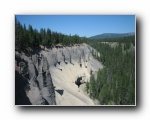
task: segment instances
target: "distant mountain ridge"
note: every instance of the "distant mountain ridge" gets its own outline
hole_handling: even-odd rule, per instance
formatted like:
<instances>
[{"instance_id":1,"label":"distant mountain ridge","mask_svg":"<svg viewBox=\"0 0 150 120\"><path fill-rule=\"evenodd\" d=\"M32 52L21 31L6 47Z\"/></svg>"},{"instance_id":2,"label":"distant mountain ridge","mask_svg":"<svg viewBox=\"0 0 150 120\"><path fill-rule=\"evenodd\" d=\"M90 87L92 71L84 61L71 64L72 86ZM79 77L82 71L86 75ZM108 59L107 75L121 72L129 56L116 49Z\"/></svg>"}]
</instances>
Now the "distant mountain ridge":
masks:
<instances>
[{"instance_id":1,"label":"distant mountain ridge","mask_svg":"<svg viewBox=\"0 0 150 120\"><path fill-rule=\"evenodd\" d=\"M107 38L115 38L127 36L134 36L136 34L134 32L131 32L127 33L104 33L102 34L89 37L89 39L94 39Z\"/></svg>"}]
</instances>

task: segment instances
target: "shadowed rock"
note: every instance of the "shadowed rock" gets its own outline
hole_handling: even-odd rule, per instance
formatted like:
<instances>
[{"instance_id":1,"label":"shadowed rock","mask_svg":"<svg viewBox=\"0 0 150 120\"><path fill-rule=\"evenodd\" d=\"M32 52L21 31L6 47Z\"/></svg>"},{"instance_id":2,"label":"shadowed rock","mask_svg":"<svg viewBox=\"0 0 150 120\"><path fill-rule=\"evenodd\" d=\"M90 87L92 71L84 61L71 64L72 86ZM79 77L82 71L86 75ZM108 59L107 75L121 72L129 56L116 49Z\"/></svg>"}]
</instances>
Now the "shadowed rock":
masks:
<instances>
[{"instance_id":1,"label":"shadowed rock","mask_svg":"<svg viewBox=\"0 0 150 120\"><path fill-rule=\"evenodd\" d=\"M29 84L27 80L28 79L26 79L20 74L18 73L20 72L15 71L15 105L31 105L31 103L29 99L26 94L26 89L27 91L31 88L29 88Z\"/></svg>"},{"instance_id":2,"label":"shadowed rock","mask_svg":"<svg viewBox=\"0 0 150 120\"><path fill-rule=\"evenodd\" d=\"M82 77L78 77L76 81L75 82L75 83L78 87L79 88L82 83L81 84Z\"/></svg>"},{"instance_id":3,"label":"shadowed rock","mask_svg":"<svg viewBox=\"0 0 150 120\"><path fill-rule=\"evenodd\" d=\"M45 57L41 54L40 53L39 57L36 55L32 55L32 59L28 58L25 54L19 56L19 53L16 60L16 63L16 68L21 68L20 69L20 70L18 69L18 72L16 72L15 73L15 95L15 104L20 105L54 105L56 104L55 97L55 93L51 76L49 70L49 65L46 57ZM17 67L17 65L17 64L19 60L20 64L18 64L19 67ZM28 71L28 77L24 74L27 74Z\"/></svg>"},{"instance_id":4,"label":"shadowed rock","mask_svg":"<svg viewBox=\"0 0 150 120\"><path fill-rule=\"evenodd\" d=\"M64 91L65 90L57 89L59 90L54 90L56 91L62 96Z\"/></svg>"}]
</instances>

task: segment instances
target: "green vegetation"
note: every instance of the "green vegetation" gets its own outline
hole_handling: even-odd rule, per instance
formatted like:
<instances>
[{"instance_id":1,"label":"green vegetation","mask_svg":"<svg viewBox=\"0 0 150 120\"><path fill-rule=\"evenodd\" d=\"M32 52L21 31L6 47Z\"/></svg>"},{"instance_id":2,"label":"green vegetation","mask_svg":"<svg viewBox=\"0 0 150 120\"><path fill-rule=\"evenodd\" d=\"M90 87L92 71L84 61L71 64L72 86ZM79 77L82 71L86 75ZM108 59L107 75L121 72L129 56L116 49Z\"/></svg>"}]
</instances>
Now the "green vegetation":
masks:
<instances>
[{"instance_id":1,"label":"green vegetation","mask_svg":"<svg viewBox=\"0 0 150 120\"><path fill-rule=\"evenodd\" d=\"M80 37L77 35L65 35L61 33L59 33L52 31L48 28L47 30L42 28L41 28L39 32L38 31L37 29L33 29L31 25L27 26L29 27L27 29L25 25L23 27L17 19L15 19L15 45L16 49L23 49L29 47L36 47L40 45L46 46L50 46L55 45L59 43L61 43L63 45L78 44L82 43L86 41L86 38L84 37Z\"/></svg>"},{"instance_id":2,"label":"green vegetation","mask_svg":"<svg viewBox=\"0 0 150 120\"><path fill-rule=\"evenodd\" d=\"M95 81L92 74L91 79L89 83L87 83L87 87L86 89L88 93L89 93L91 98L96 99L103 105L134 105L135 103L135 51L134 47L135 41L134 37L123 37L125 38L120 38L116 39L119 41L114 41L119 43L117 46L113 47L110 46L110 44L101 42L94 40L88 41L88 44L92 46L94 48L100 53L100 57L98 56L94 56L100 61L101 61L104 66L104 68L98 71L97 78Z\"/></svg>"},{"instance_id":3,"label":"green vegetation","mask_svg":"<svg viewBox=\"0 0 150 120\"><path fill-rule=\"evenodd\" d=\"M127 36L134 36L135 33L133 32L129 32L131 33L105 33L98 35L96 35L89 38L92 39L98 39L111 38L119 38Z\"/></svg>"},{"instance_id":4,"label":"green vegetation","mask_svg":"<svg viewBox=\"0 0 150 120\"><path fill-rule=\"evenodd\" d=\"M46 30L42 28L41 28L39 32L37 29L33 29L31 25L29 25L27 29L26 26L22 26L19 21L18 22L16 18L15 23L15 45L16 49L23 49L29 47L36 47L40 45L47 46L51 46L60 43L63 45L78 44L85 42L97 50L100 54L100 56L97 54L93 54L95 58L99 60L104 66L104 68L99 70L97 74L97 79L95 80L93 75L91 75L91 77L90 82L86 83L86 89L87 93L89 93L91 98L93 99L97 99L102 105L134 105L135 103L135 47L134 49L135 43L135 38L136 37L132 36L117 38L108 38L92 40L93 39L88 39L84 37L80 37L77 35L64 35L64 34L51 31L49 28ZM117 44L112 47L110 42L117 42ZM109 44L107 43L102 43L105 42L109 42Z\"/></svg>"}]
</instances>

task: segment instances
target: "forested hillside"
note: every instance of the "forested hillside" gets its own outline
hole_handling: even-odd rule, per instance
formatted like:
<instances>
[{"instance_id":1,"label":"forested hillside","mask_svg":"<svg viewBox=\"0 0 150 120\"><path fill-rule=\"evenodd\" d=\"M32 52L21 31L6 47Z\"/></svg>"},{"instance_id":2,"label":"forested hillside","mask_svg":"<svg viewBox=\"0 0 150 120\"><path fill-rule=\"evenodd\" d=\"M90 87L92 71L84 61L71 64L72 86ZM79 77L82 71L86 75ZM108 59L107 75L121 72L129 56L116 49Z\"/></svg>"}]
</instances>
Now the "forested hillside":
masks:
<instances>
[{"instance_id":1,"label":"forested hillside","mask_svg":"<svg viewBox=\"0 0 150 120\"><path fill-rule=\"evenodd\" d=\"M87 83L87 91L90 95L91 98L96 99L103 105L111 105L109 104L116 105L134 105L135 103L135 46L135 38L133 37L125 37L123 38L118 38L116 42L116 39L113 46L112 47L113 42L101 42L94 40L89 40L88 44L92 46L94 48L100 53L100 57L97 55L95 55L96 58L103 63L104 67L103 69L99 70L97 75L97 79L95 81L93 75L91 75L91 79L89 83ZM108 41L112 41L112 39L108 39Z\"/></svg>"},{"instance_id":2,"label":"forested hillside","mask_svg":"<svg viewBox=\"0 0 150 120\"><path fill-rule=\"evenodd\" d=\"M63 45L67 45L79 43L79 44L84 42L86 38L84 37L80 37L77 35L67 35L60 33L52 31L48 28L49 29L45 29L41 28L39 32L37 29L33 29L31 25L30 24L27 28L26 25L22 26L20 22L16 19L15 20L15 45L16 49L23 49L29 47L35 47L41 45L48 46L57 45L55 44L61 43Z\"/></svg>"},{"instance_id":3,"label":"forested hillside","mask_svg":"<svg viewBox=\"0 0 150 120\"><path fill-rule=\"evenodd\" d=\"M129 32L131 33L105 33L98 35L94 35L96 36L89 37L89 39L98 39L111 38L117 38L130 36L134 36L136 34L133 32Z\"/></svg>"}]
</instances>

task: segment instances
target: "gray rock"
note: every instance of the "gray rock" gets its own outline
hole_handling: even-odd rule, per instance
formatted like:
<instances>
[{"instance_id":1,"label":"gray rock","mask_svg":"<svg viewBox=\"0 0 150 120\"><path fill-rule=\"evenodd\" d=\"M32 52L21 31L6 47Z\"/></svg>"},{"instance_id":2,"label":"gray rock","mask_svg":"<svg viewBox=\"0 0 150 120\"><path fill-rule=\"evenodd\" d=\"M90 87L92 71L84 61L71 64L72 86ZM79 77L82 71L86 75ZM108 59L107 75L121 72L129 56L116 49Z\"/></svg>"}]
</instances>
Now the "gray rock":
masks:
<instances>
[{"instance_id":1,"label":"gray rock","mask_svg":"<svg viewBox=\"0 0 150 120\"><path fill-rule=\"evenodd\" d=\"M52 51L47 54L47 59L50 66L55 66L57 62L56 53L53 53Z\"/></svg>"},{"instance_id":2,"label":"gray rock","mask_svg":"<svg viewBox=\"0 0 150 120\"><path fill-rule=\"evenodd\" d=\"M57 59L57 63L58 62L64 61L64 57L62 53L62 49L60 48L59 48L56 55Z\"/></svg>"},{"instance_id":3,"label":"gray rock","mask_svg":"<svg viewBox=\"0 0 150 120\"><path fill-rule=\"evenodd\" d=\"M32 60L37 70L38 68L38 56L39 55L36 54L32 55Z\"/></svg>"},{"instance_id":4,"label":"gray rock","mask_svg":"<svg viewBox=\"0 0 150 120\"><path fill-rule=\"evenodd\" d=\"M49 70L49 65L48 61L46 57L40 53L38 53L42 55L38 56L37 54L32 55L32 57L31 58L27 57L27 55L23 53L22 55L15 57L20 61L22 61L19 64L19 72L21 73L17 73L21 76L23 75L22 79L23 78L27 78L23 80L26 80L29 84L29 89L26 89L26 92L28 96L31 104L34 105L54 105L56 104L55 97L55 93L51 76ZM56 57L52 58L54 59L49 63L54 64L56 61ZM16 59L15 63L16 67L18 61ZM21 98L24 98L24 95L27 95L23 93ZM16 77L17 80L15 81L20 81L18 78L20 77ZM29 104L29 102L27 103L23 103L25 104ZM20 104L19 102L15 104ZM28 76L25 75L28 74ZM20 100L15 100L18 101Z\"/></svg>"},{"instance_id":5,"label":"gray rock","mask_svg":"<svg viewBox=\"0 0 150 120\"><path fill-rule=\"evenodd\" d=\"M20 74L24 75L28 74L28 68L25 62L20 62L19 65L20 70L19 71Z\"/></svg>"},{"instance_id":6,"label":"gray rock","mask_svg":"<svg viewBox=\"0 0 150 120\"><path fill-rule=\"evenodd\" d=\"M46 76L47 88L49 92L49 100L46 101L50 102L48 103L53 105L56 104L55 99L55 93L53 84L51 76L49 71L47 71Z\"/></svg>"},{"instance_id":7,"label":"gray rock","mask_svg":"<svg viewBox=\"0 0 150 120\"><path fill-rule=\"evenodd\" d=\"M39 73L38 78L37 76L38 86L39 84L39 88L41 91L44 86L44 82L43 73Z\"/></svg>"},{"instance_id":8,"label":"gray rock","mask_svg":"<svg viewBox=\"0 0 150 120\"><path fill-rule=\"evenodd\" d=\"M64 57L64 62L69 63L71 62L70 58L71 58L70 54L71 56L69 49L68 48L64 48L63 51L63 53L62 53Z\"/></svg>"},{"instance_id":9,"label":"gray rock","mask_svg":"<svg viewBox=\"0 0 150 120\"><path fill-rule=\"evenodd\" d=\"M37 76L36 72L35 68L36 70L36 68L32 62L28 63L28 66L29 78L30 79L35 76Z\"/></svg>"},{"instance_id":10,"label":"gray rock","mask_svg":"<svg viewBox=\"0 0 150 120\"><path fill-rule=\"evenodd\" d=\"M49 67L46 57L42 57L42 66L43 72L47 72L45 71L49 70Z\"/></svg>"},{"instance_id":11,"label":"gray rock","mask_svg":"<svg viewBox=\"0 0 150 120\"><path fill-rule=\"evenodd\" d=\"M27 91L26 90L27 96L28 96L31 103L31 104L38 105L55 105L56 103L55 96L55 92L53 82L50 71L54 67L59 68L63 67L62 68L67 64L73 64L74 66L74 63L83 64L81 65L87 67L88 72L90 73L91 69L95 72L96 71L100 68L102 68L102 66L100 62L94 59L93 58L91 51L94 49L87 45L82 44L84 45L78 45L69 47L59 48L58 49L54 48L52 50L47 48L47 51L43 50L38 53L31 56L31 58L29 57L24 53L15 53L17 57L15 58L19 60L18 61L15 61L16 67L17 66L17 62L19 63L19 68L18 66L20 73L17 74L19 74L25 78L25 80L29 82L29 86L32 88ZM81 85L87 81L87 78L84 79L76 81L76 83L80 82ZM18 79L17 76L16 79ZM97 75L96 73L95 76Z\"/></svg>"},{"instance_id":12,"label":"gray rock","mask_svg":"<svg viewBox=\"0 0 150 120\"><path fill-rule=\"evenodd\" d=\"M33 76L30 80L30 85L31 83L34 87L38 87L37 83L37 79L36 76Z\"/></svg>"}]
</instances>

